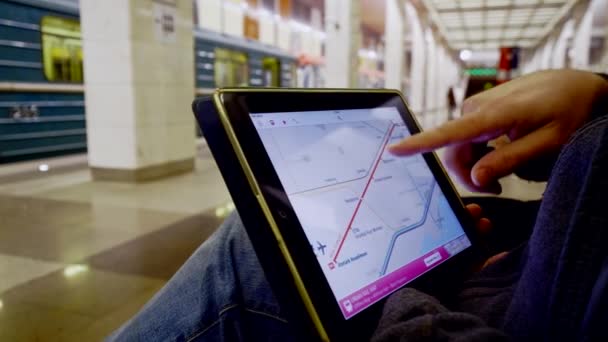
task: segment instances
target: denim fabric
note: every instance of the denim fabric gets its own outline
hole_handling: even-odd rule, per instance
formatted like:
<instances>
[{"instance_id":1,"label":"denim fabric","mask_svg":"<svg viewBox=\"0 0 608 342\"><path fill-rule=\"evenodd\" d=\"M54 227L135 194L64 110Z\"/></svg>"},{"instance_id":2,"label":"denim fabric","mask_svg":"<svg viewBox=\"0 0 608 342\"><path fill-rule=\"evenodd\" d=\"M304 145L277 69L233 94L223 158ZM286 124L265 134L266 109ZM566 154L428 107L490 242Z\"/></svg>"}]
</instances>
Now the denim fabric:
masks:
<instances>
[{"instance_id":1,"label":"denim fabric","mask_svg":"<svg viewBox=\"0 0 608 342\"><path fill-rule=\"evenodd\" d=\"M107 339L108 341L290 341L294 339L274 297L238 215L233 214L220 227L213 236L202 245L198 249L166 285L141 310L138 314Z\"/></svg>"}]
</instances>

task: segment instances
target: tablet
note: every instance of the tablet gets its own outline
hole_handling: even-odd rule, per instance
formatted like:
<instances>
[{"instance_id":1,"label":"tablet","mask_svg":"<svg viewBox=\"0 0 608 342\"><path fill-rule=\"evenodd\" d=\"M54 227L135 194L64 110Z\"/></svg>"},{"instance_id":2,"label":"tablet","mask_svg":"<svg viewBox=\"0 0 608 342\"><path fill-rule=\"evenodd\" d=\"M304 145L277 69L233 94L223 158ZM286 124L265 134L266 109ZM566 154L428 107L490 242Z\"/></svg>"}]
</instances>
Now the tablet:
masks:
<instances>
[{"instance_id":1,"label":"tablet","mask_svg":"<svg viewBox=\"0 0 608 342\"><path fill-rule=\"evenodd\" d=\"M398 158L387 151L387 146L421 131L399 92L386 90L381 91L276 89L220 89L211 98L194 101L194 110L209 146L216 160L267 277L281 304L298 330L322 340L355 340L368 338L374 329L385 298L404 286L424 287L439 282L448 287L452 275L465 272L462 260L471 256L476 246L472 223L439 161L433 153Z\"/></svg>"}]
</instances>

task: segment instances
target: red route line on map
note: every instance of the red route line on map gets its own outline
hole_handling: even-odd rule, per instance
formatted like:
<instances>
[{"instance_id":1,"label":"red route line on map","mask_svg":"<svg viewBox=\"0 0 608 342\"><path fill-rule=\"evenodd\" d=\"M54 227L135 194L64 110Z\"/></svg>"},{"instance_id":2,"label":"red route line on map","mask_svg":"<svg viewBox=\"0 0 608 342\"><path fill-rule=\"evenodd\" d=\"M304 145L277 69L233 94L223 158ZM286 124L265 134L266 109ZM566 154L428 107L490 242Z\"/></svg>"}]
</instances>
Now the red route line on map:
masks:
<instances>
[{"instance_id":1,"label":"red route line on map","mask_svg":"<svg viewBox=\"0 0 608 342\"><path fill-rule=\"evenodd\" d=\"M377 159L370 174L367 182L356 206L352 216L345 231L333 258L333 262L336 262L338 256L340 251L351 228L355 218L362 203L364 197L367 191L375 173L378 167L379 163L391 137L392 133L394 129L397 125L393 124L390 128L387 135L385 142L384 142Z\"/></svg>"}]
</instances>

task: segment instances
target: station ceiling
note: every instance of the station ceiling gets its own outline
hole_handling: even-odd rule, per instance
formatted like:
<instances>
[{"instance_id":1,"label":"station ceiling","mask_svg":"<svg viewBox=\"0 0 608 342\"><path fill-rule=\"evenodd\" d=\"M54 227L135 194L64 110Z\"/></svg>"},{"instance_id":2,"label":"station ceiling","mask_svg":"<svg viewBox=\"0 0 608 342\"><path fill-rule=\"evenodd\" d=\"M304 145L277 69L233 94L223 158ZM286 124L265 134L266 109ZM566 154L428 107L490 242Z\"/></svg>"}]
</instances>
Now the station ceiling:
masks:
<instances>
[{"instance_id":1,"label":"station ceiling","mask_svg":"<svg viewBox=\"0 0 608 342\"><path fill-rule=\"evenodd\" d=\"M466 49L477 50L492 49L504 46L518 46L523 48L535 46L551 31L560 20L569 13L577 1L573 0L423 0L435 22L451 47L455 49Z\"/></svg>"}]
</instances>

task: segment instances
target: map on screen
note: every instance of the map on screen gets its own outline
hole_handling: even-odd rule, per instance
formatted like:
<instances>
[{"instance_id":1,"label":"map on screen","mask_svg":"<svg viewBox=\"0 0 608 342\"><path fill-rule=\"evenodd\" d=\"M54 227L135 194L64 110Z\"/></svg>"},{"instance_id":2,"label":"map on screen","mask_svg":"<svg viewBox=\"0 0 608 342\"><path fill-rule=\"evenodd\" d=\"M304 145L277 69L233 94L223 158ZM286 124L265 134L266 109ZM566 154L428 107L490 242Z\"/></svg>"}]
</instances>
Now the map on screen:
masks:
<instances>
[{"instance_id":1,"label":"map on screen","mask_svg":"<svg viewBox=\"0 0 608 342\"><path fill-rule=\"evenodd\" d=\"M422 156L397 157L387 152L387 146L410 135L397 109L392 107L370 109L251 114L252 120L328 282L345 318L351 317L469 246L469 241Z\"/></svg>"}]
</instances>

